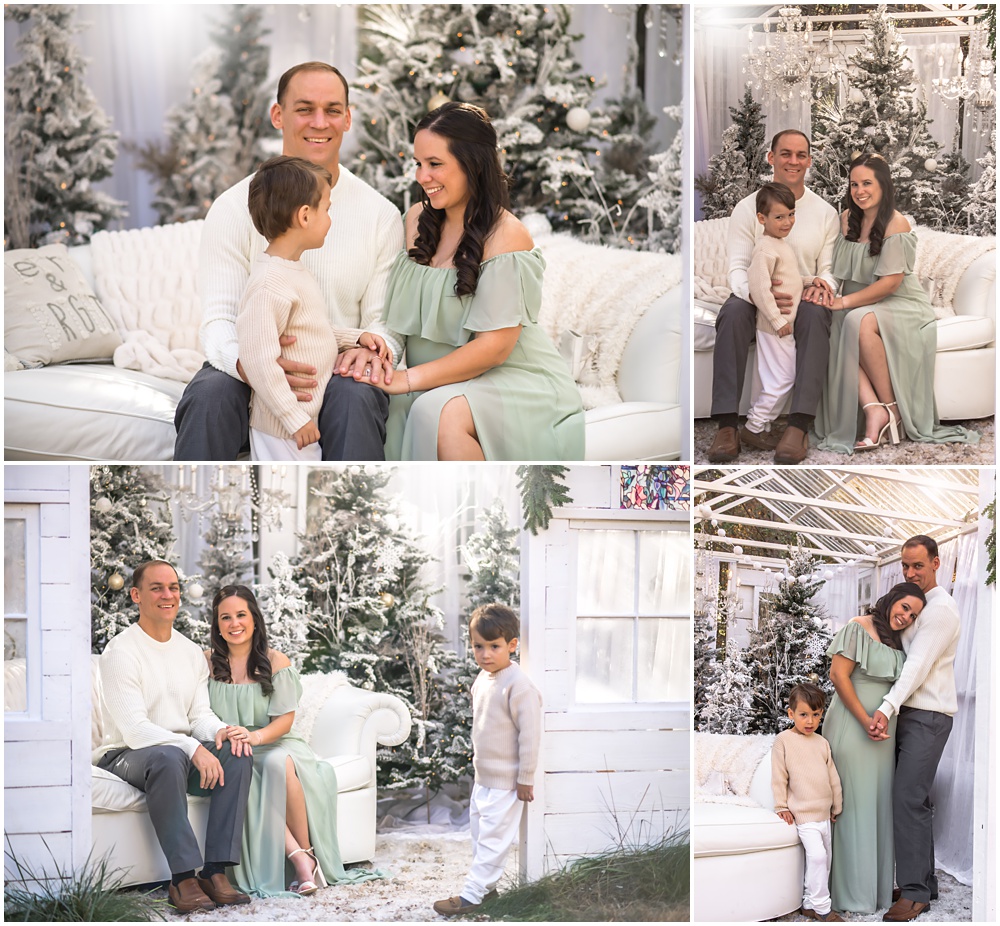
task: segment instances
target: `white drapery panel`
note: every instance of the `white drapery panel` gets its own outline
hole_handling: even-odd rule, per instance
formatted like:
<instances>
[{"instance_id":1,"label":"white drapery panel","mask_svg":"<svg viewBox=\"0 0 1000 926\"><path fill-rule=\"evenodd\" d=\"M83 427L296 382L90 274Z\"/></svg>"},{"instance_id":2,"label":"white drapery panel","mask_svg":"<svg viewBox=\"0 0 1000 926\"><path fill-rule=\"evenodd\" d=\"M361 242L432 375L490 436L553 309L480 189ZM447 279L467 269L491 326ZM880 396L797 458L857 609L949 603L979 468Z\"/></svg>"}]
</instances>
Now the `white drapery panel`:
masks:
<instances>
[{"instance_id":1,"label":"white drapery panel","mask_svg":"<svg viewBox=\"0 0 1000 926\"><path fill-rule=\"evenodd\" d=\"M831 569L833 576L829 579L824 579L824 584L814 598L815 603L822 604L835 632L861 613L867 603L859 601L858 584L859 566L853 562L839 566L821 567L821 573Z\"/></svg>"},{"instance_id":2,"label":"white drapery panel","mask_svg":"<svg viewBox=\"0 0 1000 926\"><path fill-rule=\"evenodd\" d=\"M939 546L940 566L937 572L938 584L952 595L958 607L961 619L961 630L954 667L958 705L951 734L937 771L932 797L935 805L935 852L937 865L964 884L972 884L974 791L976 674L975 627L977 616L977 533L969 532ZM899 565L897 560L881 571L880 595L902 580Z\"/></svg>"}]
</instances>

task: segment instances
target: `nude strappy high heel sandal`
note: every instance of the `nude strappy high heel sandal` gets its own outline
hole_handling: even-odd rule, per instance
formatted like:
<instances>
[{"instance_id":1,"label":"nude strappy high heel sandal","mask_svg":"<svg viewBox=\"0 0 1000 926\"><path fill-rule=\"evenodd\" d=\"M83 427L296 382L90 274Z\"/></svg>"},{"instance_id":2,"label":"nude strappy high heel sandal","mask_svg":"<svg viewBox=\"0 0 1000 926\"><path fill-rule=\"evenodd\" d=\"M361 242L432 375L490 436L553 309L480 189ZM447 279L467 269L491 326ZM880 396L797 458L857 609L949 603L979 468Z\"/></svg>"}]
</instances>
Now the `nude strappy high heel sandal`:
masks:
<instances>
[{"instance_id":1,"label":"nude strappy high heel sandal","mask_svg":"<svg viewBox=\"0 0 1000 926\"><path fill-rule=\"evenodd\" d=\"M293 880L289 886L289 891L303 896L313 894L321 887L326 887L327 883L312 848L299 848L288 854L287 858L291 860L293 856L299 853L304 853L313 861L313 870L310 878L301 882Z\"/></svg>"},{"instance_id":2,"label":"nude strappy high heel sandal","mask_svg":"<svg viewBox=\"0 0 1000 926\"><path fill-rule=\"evenodd\" d=\"M900 441L899 421L891 410L891 406L898 406L897 402L885 403L874 402L862 406L863 410L872 407L884 407L889 415L889 422L880 430L876 442L866 436L854 446L854 451L866 451L875 449L883 444L887 432L892 445L898 445Z\"/></svg>"}]
</instances>

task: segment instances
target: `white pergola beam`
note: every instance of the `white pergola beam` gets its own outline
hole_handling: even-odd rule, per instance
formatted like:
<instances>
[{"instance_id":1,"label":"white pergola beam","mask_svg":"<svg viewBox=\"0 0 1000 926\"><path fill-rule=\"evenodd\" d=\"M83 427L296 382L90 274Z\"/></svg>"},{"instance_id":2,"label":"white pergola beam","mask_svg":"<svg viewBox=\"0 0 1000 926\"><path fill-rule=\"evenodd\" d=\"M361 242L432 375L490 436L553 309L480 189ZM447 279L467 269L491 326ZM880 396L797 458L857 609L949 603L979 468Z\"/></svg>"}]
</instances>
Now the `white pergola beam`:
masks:
<instances>
[{"instance_id":1,"label":"white pergola beam","mask_svg":"<svg viewBox=\"0 0 1000 926\"><path fill-rule=\"evenodd\" d=\"M886 537L862 534L824 528L817 528L800 525L788 525L777 522L763 521L731 515L721 515L717 519L728 523L745 525L764 528L794 534L796 533L813 537L838 537L843 539L860 541L885 546L887 542ZM894 540L893 544L899 542Z\"/></svg>"},{"instance_id":2,"label":"white pergola beam","mask_svg":"<svg viewBox=\"0 0 1000 926\"><path fill-rule=\"evenodd\" d=\"M780 544L772 542L726 537L721 538L713 535L696 535L696 539L708 542L783 551L787 552L795 544ZM858 560L865 560L870 561L874 564L878 564L878 556L861 553L854 553L838 551L831 551L814 547L807 548L820 556L853 561ZM724 551L708 551L707 552L721 553Z\"/></svg>"},{"instance_id":3,"label":"white pergola beam","mask_svg":"<svg viewBox=\"0 0 1000 926\"><path fill-rule=\"evenodd\" d=\"M939 491L955 492L969 496L974 499L978 499L979 493L978 486L968 484L904 473L889 468L883 469L872 467L859 467L855 469L846 469L839 467L829 467L829 472L839 472L846 476L853 477L864 476L884 481L933 489Z\"/></svg>"}]
</instances>

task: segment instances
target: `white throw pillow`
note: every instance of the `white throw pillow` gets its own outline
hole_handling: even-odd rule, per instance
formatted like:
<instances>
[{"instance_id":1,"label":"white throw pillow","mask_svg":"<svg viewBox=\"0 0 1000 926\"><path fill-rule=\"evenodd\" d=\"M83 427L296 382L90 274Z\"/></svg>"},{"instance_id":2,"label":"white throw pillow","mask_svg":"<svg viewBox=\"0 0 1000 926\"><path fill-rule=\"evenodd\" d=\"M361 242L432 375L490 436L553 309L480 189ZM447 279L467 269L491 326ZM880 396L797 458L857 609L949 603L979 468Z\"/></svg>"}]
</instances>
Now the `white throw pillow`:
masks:
<instances>
[{"instance_id":1,"label":"white throw pillow","mask_svg":"<svg viewBox=\"0 0 1000 926\"><path fill-rule=\"evenodd\" d=\"M15 250L4 253L5 273L4 309L5 349L26 368L76 361L110 361L116 348L122 344L117 327L96 296L64 245L49 245L41 248Z\"/></svg>"},{"instance_id":2,"label":"white throw pillow","mask_svg":"<svg viewBox=\"0 0 1000 926\"><path fill-rule=\"evenodd\" d=\"M92 809L99 811L110 812L141 809L145 806L145 795L140 791L113 773L92 765Z\"/></svg>"}]
</instances>

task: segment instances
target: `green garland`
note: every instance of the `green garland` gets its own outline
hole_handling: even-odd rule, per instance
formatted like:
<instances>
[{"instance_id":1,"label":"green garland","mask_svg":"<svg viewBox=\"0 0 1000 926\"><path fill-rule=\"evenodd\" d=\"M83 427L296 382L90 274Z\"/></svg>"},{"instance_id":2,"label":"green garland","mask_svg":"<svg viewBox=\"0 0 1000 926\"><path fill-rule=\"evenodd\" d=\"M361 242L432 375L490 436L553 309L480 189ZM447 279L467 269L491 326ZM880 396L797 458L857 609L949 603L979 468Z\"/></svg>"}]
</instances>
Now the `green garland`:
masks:
<instances>
[{"instance_id":1,"label":"green garland","mask_svg":"<svg viewBox=\"0 0 1000 926\"><path fill-rule=\"evenodd\" d=\"M524 517L524 529L529 530L533 535L537 535L539 528L543 530L547 528L550 521L553 507L560 507L572 501L565 484L560 481L562 476L568 471L568 467L559 465L522 465L517 468L516 473L519 478L518 487L521 494Z\"/></svg>"}]
</instances>

